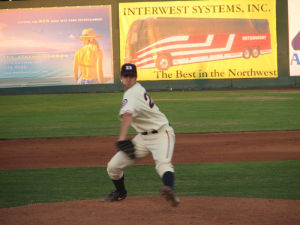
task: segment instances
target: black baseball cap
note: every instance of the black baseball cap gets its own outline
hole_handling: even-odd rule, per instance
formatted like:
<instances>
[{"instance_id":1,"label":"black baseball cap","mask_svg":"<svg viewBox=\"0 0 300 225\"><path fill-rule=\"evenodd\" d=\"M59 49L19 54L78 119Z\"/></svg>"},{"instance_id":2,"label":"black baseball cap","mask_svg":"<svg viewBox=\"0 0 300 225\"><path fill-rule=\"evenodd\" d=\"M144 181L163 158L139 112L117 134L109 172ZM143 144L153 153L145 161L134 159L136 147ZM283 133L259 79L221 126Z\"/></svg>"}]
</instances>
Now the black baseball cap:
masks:
<instances>
[{"instance_id":1,"label":"black baseball cap","mask_svg":"<svg viewBox=\"0 0 300 225\"><path fill-rule=\"evenodd\" d=\"M137 73L136 66L133 64L129 63L125 63L125 65L124 63L121 69L121 76L128 76L137 77Z\"/></svg>"}]
</instances>

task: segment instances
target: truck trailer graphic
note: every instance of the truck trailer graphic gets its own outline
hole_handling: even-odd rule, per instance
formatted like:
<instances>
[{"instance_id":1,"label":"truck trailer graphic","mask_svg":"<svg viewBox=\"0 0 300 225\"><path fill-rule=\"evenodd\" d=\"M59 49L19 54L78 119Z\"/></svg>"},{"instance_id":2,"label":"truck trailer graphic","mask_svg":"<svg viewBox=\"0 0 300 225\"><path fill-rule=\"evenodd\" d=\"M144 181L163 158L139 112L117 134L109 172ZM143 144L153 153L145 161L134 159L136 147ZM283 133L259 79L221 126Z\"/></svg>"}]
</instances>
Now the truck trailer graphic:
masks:
<instances>
[{"instance_id":1,"label":"truck trailer graphic","mask_svg":"<svg viewBox=\"0 0 300 225\"><path fill-rule=\"evenodd\" d=\"M267 54L272 52L271 45L269 25L268 21L264 19L239 19L217 18L172 18L150 17L137 20L132 23L127 36L124 61L136 64L139 69L156 68L160 70L166 70L171 66L235 58L242 57L246 59L253 57L257 57L261 54Z\"/></svg>"}]
</instances>

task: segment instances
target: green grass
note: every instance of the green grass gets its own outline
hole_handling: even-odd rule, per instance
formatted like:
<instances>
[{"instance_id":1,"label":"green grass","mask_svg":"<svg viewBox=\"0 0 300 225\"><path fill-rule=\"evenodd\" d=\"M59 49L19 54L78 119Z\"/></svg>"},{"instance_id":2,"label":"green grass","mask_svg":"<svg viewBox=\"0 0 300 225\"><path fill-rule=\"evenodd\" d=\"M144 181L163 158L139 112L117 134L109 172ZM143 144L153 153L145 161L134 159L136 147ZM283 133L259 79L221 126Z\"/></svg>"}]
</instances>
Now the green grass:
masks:
<instances>
[{"instance_id":1,"label":"green grass","mask_svg":"<svg viewBox=\"0 0 300 225\"><path fill-rule=\"evenodd\" d=\"M160 108L167 116L175 129L176 133L222 132L241 131L274 130L300 130L300 90L294 90L215 91L181 92L154 92L150 94ZM66 94L34 95L0 96L0 139L55 137L117 135L119 131L119 122L118 115L121 104L122 93L101 93L97 94ZM130 132L135 133L131 128Z\"/></svg>"},{"instance_id":2,"label":"green grass","mask_svg":"<svg viewBox=\"0 0 300 225\"><path fill-rule=\"evenodd\" d=\"M241 131L286 130L300 130L300 89L292 90L218 91L179 92L154 92L150 94L160 108L168 117L177 133L220 132ZM93 94L67 94L35 95L0 96L0 139L52 137L118 135L120 122L118 116L121 104L122 93L95 93ZM187 165L175 165L176 173L176 191L179 196L221 196L290 199L300 200L300 160L296 161L262 162L222 163L206 163ZM68 168L25 170L0 170L0 208L10 207L45 202L54 202L101 198L110 192L113 187L104 167L89 167L85 168ZM152 166L133 166L126 170L126 180L129 196L158 195L161 181ZM131 128L130 133L136 133Z\"/></svg>"},{"instance_id":3,"label":"green grass","mask_svg":"<svg viewBox=\"0 0 300 225\"><path fill-rule=\"evenodd\" d=\"M34 95L12 96L0 96L0 104L1 108L0 117L0 138L24 138L47 137L81 136L114 135L117 131L118 110L119 110L121 94L62 94L60 95Z\"/></svg>"},{"instance_id":4,"label":"green grass","mask_svg":"<svg viewBox=\"0 0 300 225\"><path fill-rule=\"evenodd\" d=\"M187 164L181 164L175 165L176 173L176 193L180 196L224 196L239 197L285 199L300 200L300 180L295 178L299 177L300 167L300 161L274 161L270 162L247 162L225 163L205 163L189 165ZM25 170L4 170L0 171L0 208L4 208L46 202L53 202L68 201L88 199L100 199L109 193L113 187L104 167L89 167L87 168L68 168ZM130 196L154 196L159 195L159 189L161 185L161 180L155 171L154 166L148 165L134 166L127 169L125 176L127 188Z\"/></svg>"}]
</instances>

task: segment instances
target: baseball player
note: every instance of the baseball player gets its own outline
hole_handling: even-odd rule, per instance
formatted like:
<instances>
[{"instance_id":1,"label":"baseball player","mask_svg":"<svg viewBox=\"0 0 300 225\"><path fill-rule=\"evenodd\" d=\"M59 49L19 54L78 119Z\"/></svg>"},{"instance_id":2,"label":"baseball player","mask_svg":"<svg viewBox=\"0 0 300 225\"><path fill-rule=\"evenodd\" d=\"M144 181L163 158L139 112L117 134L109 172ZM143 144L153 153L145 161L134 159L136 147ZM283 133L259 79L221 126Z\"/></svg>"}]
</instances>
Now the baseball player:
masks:
<instances>
[{"instance_id":1,"label":"baseball player","mask_svg":"<svg viewBox=\"0 0 300 225\"><path fill-rule=\"evenodd\" d=\"M173 153L175 141L175 136L174 131L165 115L159 109L147 93L145 89L140 83L136 82L137 76L136 65L128 63L122 66L121 71L121 81L125 89L122 106L119 114L121 121L120 134L116 144L119 150L112 158L107 165L107 171L116 189L101 201L108 202L124 200L127 196L124 180L124 169L134 164L140 159L151 153L156 165L156 170L162 180L163 185L160 190L161 194L170 202L173 207L179 205L179 200L174 193L174 169L171 161ZM132 140L127 137L130 124L138 133Z\"/></svg>"}]
</instances>

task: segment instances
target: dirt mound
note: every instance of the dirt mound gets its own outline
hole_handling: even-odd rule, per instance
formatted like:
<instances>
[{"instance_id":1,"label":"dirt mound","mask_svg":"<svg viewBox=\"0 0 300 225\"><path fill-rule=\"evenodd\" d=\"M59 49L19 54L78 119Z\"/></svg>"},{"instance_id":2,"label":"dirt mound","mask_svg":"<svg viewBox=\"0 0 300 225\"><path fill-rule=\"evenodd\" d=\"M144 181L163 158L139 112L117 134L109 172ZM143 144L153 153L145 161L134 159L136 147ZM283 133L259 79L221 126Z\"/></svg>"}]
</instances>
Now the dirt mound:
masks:
<instances>
[{"instance_id":1,"label":"dirt mound","mask_svg":"<svg viewBox=\"0 0 300 225\"><path fill-rule=\"evenodd\" d=\"M244 225L272 225L276 224L295 225L300 223L300 201L264 199L250 199L210 197L181 197L181 204L176 208L169 206L165 200L160 197L128 197L125 201L109 203L104 203L99 200L89 200L70 202L31 205L0 210L0 223L8 225L60 225L124 225L194 225L198 224L221 225L229 224Z\"/></svg>"}]
</instances>

